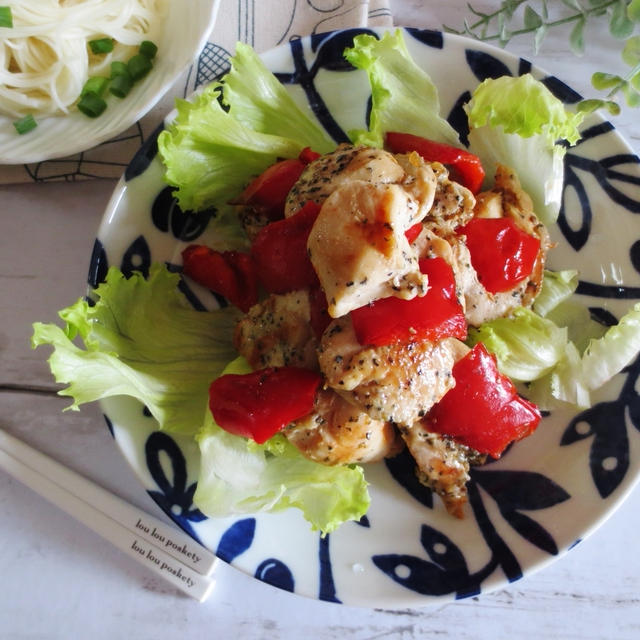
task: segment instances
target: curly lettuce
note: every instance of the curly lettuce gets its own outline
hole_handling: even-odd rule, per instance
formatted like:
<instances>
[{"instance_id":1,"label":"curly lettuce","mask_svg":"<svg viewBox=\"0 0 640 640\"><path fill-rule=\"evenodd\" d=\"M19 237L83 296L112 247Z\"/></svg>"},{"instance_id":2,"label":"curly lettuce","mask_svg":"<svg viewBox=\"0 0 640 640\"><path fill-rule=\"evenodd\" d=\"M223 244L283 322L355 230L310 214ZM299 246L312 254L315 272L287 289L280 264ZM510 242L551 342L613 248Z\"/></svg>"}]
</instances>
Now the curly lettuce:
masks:
<instances>
[{"instance_id":1,"label":"curly lettuce","mask_svg":"<svg viewBox=\"0 0 640 640\"><path fill-rule=\"evenodd\" d=\"M176 100L177 116L158 137L159 153L166 168L165 181L176 188L175 195L182 210L196 211L211 207L221 208L238 195L251 179L258 175L279 159L296 157L305 146L324 153L335 149L335 144L327 135L295 102L288 92L249 46L238 42L236 55L231 59L232 69L221 81L208 86L191 101Z\"/></svg>"},{"instance_id":2,"label":"curly lettuce","mask_svg":"<svg viewBox=\"0 0 640 640\"><path fill-rule=\"evenodd\" d=\"M74 399L68 409L78 410L79 405L112 396L125 395L135 397L146 406L159 424L160 429L183 434L196 434L204 421L208 385L235 355L232 343L232 334L239 312L232 307L204 313L194 310L177 288L180 276L167 270L163 265L153 264L147 281L138 271L127 279L115 266L109 269L105 280L94 292L96 301L91 305L84 298L58 313L65 322L64 329L54 324L35 323L31 346L49 345L55 348L48 361L56 382L69 385L57 393ZM76 336L82 340L78 347L73 341Z\"/></svg>"},{"instance_id":3,"label":"curly lettuce","mask_svg":"<svg viewBox=\"0 0 640 640\"><path fill-rule=\"evenodd\" d=\"M486 79L474 91L471 99L465 107L468 118L470 130L468 138L471 151L479 156L485 169L488 179L492 178L498 163L508 166L516 172L524 190L531 196L537 216L545 223L555 222L560 209L564 175L563 160L567 147L563 141L572 146L581 137L578 129L584 114L569 112L560 100L553 95L545 85L528 74L517 77L507 76Z\"/></svg>"},{"instance_id":4,"label":"curly lettuce","mask_svg":"<svg viewBox=\"0 0 640 640\"><path fill-rule=\"evenodd\" d=\"M395 131L417 135L439 142L459 146L458 134L440 114L440 103L437 89L427 73L415 63L407 49L401 29L392 32L387 32L379 39L372 35L362 34L354 38L353 47L345 50L344 56L354 66L367 72L371 88L371 107L369 129L348 132L353 143L377 147L383 147L385 132Z\"/></svg>"},{"instance_id":5,"label":"curly lettuce","mask_svg":"<svg viewBox=\"0 0 640 640\"><path fill-rule=\"evenodd\" d=\"M345 521L362 518L369 505L369 496L362 468L357 466L326 466L308 460L279 433L262 446L228 433L216 425L208 408L208 389L211 382L224 372L242 373L249 370L245 360L237 359L231 337L239 313L232 307L206 312L193 310L177 287L181 276L170 272L162 265L153 264L147 281L139 272L127 278L114 267L109 270L105 282L95 290L95 305L81 299L59 313L66 327L35 322L32 346L49 345L54 349L48 363L56 381L68 385L58 393L73 399L69 409L77 410L81 404L113 396L124 395L136 398L146 406L163 430L196 437L201 451L200 475L193 503L210 517L297 507L314 528L327 534ZM73 343L78 338L82 346Z\"/></svg>"}]
</instances>

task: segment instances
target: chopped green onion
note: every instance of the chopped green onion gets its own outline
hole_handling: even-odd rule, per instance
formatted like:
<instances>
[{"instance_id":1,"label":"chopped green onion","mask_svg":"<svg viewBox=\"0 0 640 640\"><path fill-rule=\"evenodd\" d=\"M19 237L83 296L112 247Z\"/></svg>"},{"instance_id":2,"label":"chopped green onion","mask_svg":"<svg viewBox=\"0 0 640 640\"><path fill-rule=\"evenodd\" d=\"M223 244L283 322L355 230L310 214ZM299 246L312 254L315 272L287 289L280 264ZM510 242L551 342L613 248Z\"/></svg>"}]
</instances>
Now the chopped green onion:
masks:
<instances>
[{"instance_id":1,"label":"chopped green onion","mask_svg":"<svg viewBox=\"0 0 640 640\"><path fill-rule=\"evenodd\" d=\"M144 77L152 68L152 63L146 56L139 54L132 57L128 62L128 68L133 80L137 81Z\"/></svg>"},{"instance_id":2,"label":"chopped green onion","mask_svg":"<svg viewBox=\"0 0 640 640\"><path fill-rule=\"evenodd\" d=\"M89 41L89 45L91 50L94 54L102 54L111 52L114 48L114 41L110 38L103 38Z\"/></svg>"},{"instance_id":3,"label":"chopped green onion","mask_svg":"<svg viewBox=\"0 0 640 640\"><path fill-rule=\"evenodd\" d=\"M109 90L112 94L119 98L124 98L130 91L133 85L131 78L129 75L120 74L112 78L110 85Z\"/></svg>"},{"instance_id":4,"label":"chopped green onion","mask_svg":"<svg viewBox=\"0 0 640 640\"><path fill-rule=\"evenodd\" d=\"M18 133L18 134L22 135L32 130L37 127L37 123L32 114L28 114L19 120L12 123Z\"/></svg>"},{"instance_id":5,"label":"chopped green onion","mask_svg":"<svg viewBox=\"0 0 640 640\"><path fill-rule=\"evenodd\" d=\"M126 63L121 61L112 61L111 64L111 77L112 81L116 77L120 75L126 76L130 78L130 73Z\"/></svg>"},{"instance_id":6,"label":"chopped green onion","mask_svg":"<svg viewBox=\"0 0 640 640\"><path fill-rule=\"evenodd\" d=\"M11 7L7 6L0 6L0 27L6 27L11 28L13 27L13 23Z\"/></svg>"},{"instance_id":7,"label":"chopped green onion","mask_svg":"<svg viewBox=\"0 0 640 640\"><path fill-rule=\"evenodd\" d=\"M158 48L156 44L151 41L146 40L142 41L139 47L139 53L150 59L154 58L157 52Z\"/></svg>"},{"instance_id":8,"label":"chopped green onion","mask_svg":"<svg viewBox=\"0 0 640 640\"><path fill-rule=\"evenodd\" d=\"M109 81L108 78L100 76L95 76L89 78L85 84L81 92L81 96L82 96L88 93L93 93L99 96L102 96L106 88Z\"/></svg>"},{"instance_id":9,"label":"chopped green onion","mask_svg":"<svg viewBox=\"0 0 640 640\"><path fill-rule=\"evenodd\" d=\"M107 103L99 96L94 93L87 93L82 96L77 106L80 111L89 117L95 118L102 114L107 107Z\"/></svg>"}]
</instances>

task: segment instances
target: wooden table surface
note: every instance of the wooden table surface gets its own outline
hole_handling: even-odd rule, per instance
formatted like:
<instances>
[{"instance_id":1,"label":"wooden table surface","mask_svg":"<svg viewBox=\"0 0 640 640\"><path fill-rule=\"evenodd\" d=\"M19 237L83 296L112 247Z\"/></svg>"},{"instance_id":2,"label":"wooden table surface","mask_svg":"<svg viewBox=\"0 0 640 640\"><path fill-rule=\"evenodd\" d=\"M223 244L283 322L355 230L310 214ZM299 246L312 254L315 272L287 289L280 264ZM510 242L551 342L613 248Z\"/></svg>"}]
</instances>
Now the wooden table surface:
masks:
<instances>
[{"instance_id":1,"label":"wooden table surface","mask_svg":"<svg viewBox=\"0 0 640 640\"><path fill-rule=\"evenodd\" d=\"M630 640L640 638L640 566L637 537L640 526L640 490L636 490L603 526L556 563L497 592L438 607L401 610L358 609L304 599L272 588L221 563L214 593L204 605L185 598L21 484L0 471L0 638L8 640L51 638L333 638L343 640L372 638L530 639L559 638ZM14 185L0 190L0 363L0 426L144 509L158 511L114 446L97 406L89 406L79 413L60 411L69 401L57 397L42 353L28 348L32 321L55 321L57 310L75 300L84 291L89 255L97 226L115 183L108 181ZM590 31L586 55L579 59L568 53L567 32L549 36L539 56L533 56L528 38L510 43L509 50L531 59L586 94L591 72L601 67L620 68L615 47L603 28ZM466 14L465 2L392 1L396 23L436 28L444 24L459 25ZM640 110L627 110L613 122L636 151L640 150ZM498 4L483 2L485 9Z\"/></svg>"}]
</instances>

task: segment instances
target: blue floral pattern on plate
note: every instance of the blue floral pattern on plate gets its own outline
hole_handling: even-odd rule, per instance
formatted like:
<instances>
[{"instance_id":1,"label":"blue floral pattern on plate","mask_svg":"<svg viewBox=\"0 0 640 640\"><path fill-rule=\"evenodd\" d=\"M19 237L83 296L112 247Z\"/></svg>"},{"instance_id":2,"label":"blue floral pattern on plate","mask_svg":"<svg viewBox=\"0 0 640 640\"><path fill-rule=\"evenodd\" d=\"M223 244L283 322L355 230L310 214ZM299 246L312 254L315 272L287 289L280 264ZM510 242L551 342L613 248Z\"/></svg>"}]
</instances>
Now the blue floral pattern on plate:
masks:
<instances>
[{"instance_id":1,"label":"blue floral pattern on plate","mask_svg":"<svg viewBox=\"0 0 640 640\"><path fill-rule=\"evenodd\" d=\"M500 460L472 470L466 519L459 521L448 516L429 490L417 482L408 454L366 468L373 501L369 513L359 523L348 523L324 539L312 531L297 511L209 520L191 504L200 462L195 445L155 430L153 421L119 399L104 402L105 415L116 440L152 497L182 528L237 568L281 589L332 602L371 606L412 606L472 596L516 580L570 549L608 516L638 480L640 462L632 455L640 443L640 401L637 393L640 358L605 387L592 408L582 412L556 411L546 416L534 436L512 447ZM552 253L551 268L580 268L580 292L596 320L611 325L640 294L640 229L634 215L640 212L640 162L608 123L592 115L583 127L583 139L566 154L564 200L557 227L551 232L559 247ZM188 242L209 242L208 224L216 211L182 212L162 179L162 168L157 156L157 132L144 143L118 186L98 234L91 257L89 284L96 287L112 263L127 273L136 270L147 274L152 261L161 261L179 272L179 253ZM381 34L376 30L345 30L295 40L264 55L265 61L301 104L308 107L337 143L347 140L346 131L365 126L371 102L365 77L341 57L357 33ZM563 102L573 104L581 97L560 80L507 53L476 42L430 30L405 29L408 48L440 88L443 113L465 142L468 131L462 106L477 83L489 77L534 73ZM213 53L217 72L226 68L219 50L210 42L196 68L195 85L209 79ZM212 308L226 301L182 281L182 290L196 309Z\"/></svg>"}]
</instances>

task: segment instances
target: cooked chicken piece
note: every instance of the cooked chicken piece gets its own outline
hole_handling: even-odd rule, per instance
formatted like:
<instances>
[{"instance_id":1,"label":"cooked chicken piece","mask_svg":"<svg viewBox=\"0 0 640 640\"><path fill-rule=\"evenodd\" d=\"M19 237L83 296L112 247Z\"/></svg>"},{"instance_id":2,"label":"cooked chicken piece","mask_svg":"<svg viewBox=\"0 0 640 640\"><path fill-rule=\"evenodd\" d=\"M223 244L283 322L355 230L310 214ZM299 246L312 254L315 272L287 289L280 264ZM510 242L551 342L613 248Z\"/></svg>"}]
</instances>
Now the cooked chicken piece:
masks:
<instances>
[{"instance_id":1,"label":"cooked chicken piece","mask_svg":"<svg viewBox=\"0 0 640 640\"><path fill-rule=\"evenodd\" d=\"M252 307L239 321L234 332L234 346L254 369L282 366L297 366L317 370L318 366L315 350L318 343L310 325L310 305L307 291L295 291L282 295L271 294L268 298Z\"/></svg>"},{"instance_id":2,"label":"cooked chicken piece","mask_svg":"<svg viewBox=\"0 0 640 640\"><path fill-rule=\"evenodd\" d=\"M474 214L474 208L476 201L472 193L467 188L456 182L450 180L448 171L441 163L433 162L431 166L437 179L437 184L433 204L427 216L424 220L425 225L437 231L439 235L444 236L454 231L458 226L462 226L471 220Z\"/></svg>"},{"instance_id":3,"label":"cooked chicken piece","mask_svg":"<svg viewBox=\"0 0 640 640\"><path fill-rule=\"evenodd\" d=\"M417 219L422 220L432 208L439 184L437 172L442 165L431 163L426 163L419 154L414 152L407 154L399 154L394 156L404 171L403 179L398 182L418 205Z\"/></svg>"},{"instance_id":4,"label":"cooked chicken piece","mask_svg":"<svg viewBox=\"0 0 640 640\"><path fill-rule=\"evenodd\" d=\"M488 292L480 282L475 271L471 265L470 255L462 237L453 235L445 237L452 247L455 266L456 284L463 294L466 321L473 326L478 326L484 322L508 315L512 310L520 306L529 306L538 294L542 281L546 256L551 245L548 233L544 225L536 217L530 197L523 191L515 174L507 168L499 165L496 173L494 187L489 191L478 194L475 212L477 217L486 218L510 217L518 227L527 233L536 237L541 241L540 249L530 277L524 280L511 290L494 294Z\"/></svg>"},{"instance_id":5,"label":"cooked chicken piece","mask_svg":"<svg viewBox=\"0 0 640 640\"><path fill-rule=\"evenodd\" d=\"M539 293L542 282L547 253L552 246L548 232L544 224L539 221L533 209L533 204L529 195L522 189L519 179L511 169L502 165L498 165L495 176L495 183L492 191L501 194L504 215L511 218L520 229L540 239L541 245L532 273L528 279L522 300L524 306L530 305Z\"/></svg>"},{"instance_id":6,"label":"cooked chicken piece","mask_svg":"<svg viewBox=\"0 0 640 640\"><path fill-rule=\"evenodd\" d=\"M524 280L511 290L494 294L487 291L479 281L476 271L472 267L469 251L461 237L451 236L450 240L455 264L454 271L457 288L461 293L461 298L466 321L471 326L479 326L483 323L506 316L514 309L522 305L524 294L528 281Z\"/></svg>"},{"instance_id":7,"label":"cooked chicken piece","mask_svg":"<svg viewBox=\"0 0 640 640\"><path fill-rule=\"evenodd\" d=\"M285 217L290 217L303 207L306 202L311 201L321 204L329 195L343 184L356 180L373 184L394 183L401 181L405 173L392 154L380 149L365 147L355 147L343 143L333 152L322 156L308 165L288 195L285 207Z\"/></svg>"},{"instance_id":8,"label":"cooked chicken piece","mask_svg":"<svg viewBox=\"0 0 640 640\"><path fill-rule=\"evenodd\" d=\"M373 419L330 389L323 389L317 394L313 411L308 415L288 425L282 432L288 440L298 448L304 456L314 461L328 465L373 462L398 453L403 445L398 433L391 424Z\"/></svg>"},{"instance_id":9,"label":"cooked chicken piece","mask_svg":"<svg viewBox=\"0 0 640 640\"><path fill-rule=\"evenodd\" d=\"M236 208L236 212L249 240L253 242L261 230L272 221L263 211L250 205L238 205Z\"/></svg>"},{"instance_id":10,"label":"cooked chicken piece","mask_svg":"<svg viewBox=\"0 0 640 640\"><path fill-rule=\"evenodd\" d=\"M451 372L454 363L468 352L468 347L454 338L448 338L436 343L421 341L401 343L380 347L362 346L357 341L350 317L344 317L332 322L323 335L318 348L318 355L321 372L325 375L327 385L336 390L347 399L361 408L374 419L409 426L425 415L428 411L454 384Z\"/></svg>"},{"instance_id":11,"label":"cooked chicken piece","mask_svg":"<svg viewBox=\"0 0 640 640\"><path fill-rule=\"evenodd\" d=\"M417 472L419 480L440 496L449 514L459 518L463 518L463 508L467 501L467 493L466 484L470 478L469 473L470 464L478 462L484 457L467 447L439 434L427 431L424 424L420 420L409 427L401 427L400 431L409 451L417 463Z\"/></svg>"},{"instance_id":12,"label":"cooked chicken piece","mask_svg":"<svg viewBox=\"0 0 640 640\"><path fill-rule=\"evenodd\" d=\"M329 316L339 317L376 299L391 296L407 299L426 294L428 278L420 272L417 257L405 237L405 231L416 222L417 205L401 186L388 184L372 184L360 181L353 181L338 188L325 201L308 238L307 246L310 258L327 298Z\"/></svg>"}]
</instances>

